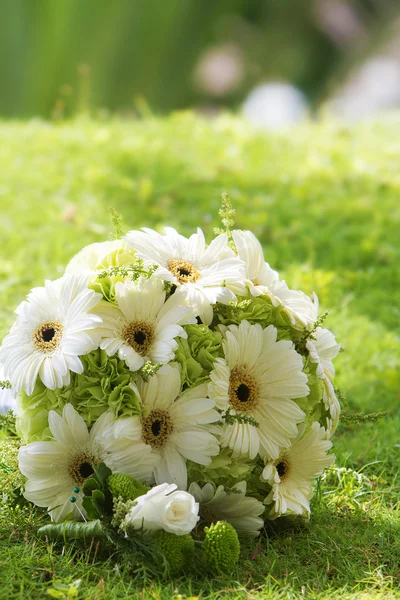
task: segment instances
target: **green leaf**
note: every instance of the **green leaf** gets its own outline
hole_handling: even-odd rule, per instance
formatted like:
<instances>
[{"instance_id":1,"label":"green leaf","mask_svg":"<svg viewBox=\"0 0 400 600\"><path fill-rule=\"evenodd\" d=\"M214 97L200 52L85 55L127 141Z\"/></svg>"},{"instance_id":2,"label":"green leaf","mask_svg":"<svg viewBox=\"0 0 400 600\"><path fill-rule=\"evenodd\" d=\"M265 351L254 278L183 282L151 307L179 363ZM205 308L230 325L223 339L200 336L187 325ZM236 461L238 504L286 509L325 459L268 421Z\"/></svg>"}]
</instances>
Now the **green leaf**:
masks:
<instances>
[{"instance_id":1,"label":"green leaf","mask_svg":"<svg viewBox=\"0 0 400 600\"><path fill-rule=\"evenodd\" d=\"M84 482L83 487L82 489L85 496L90 497L92 496L92 491L101 489L101 485L95 477L90 477Z\"/></svg>"},{"instance_id":2,"label":"green leaf","mask_svg":"<svg viewBox=\"0 0 400 600\"><path fill-rule=\"evenodd\" d=\"M39 537L43 539L47 537L50 540L54 541L61 538L65 540L89 540L93 537L98 537L102 538L106 537L103 529L100 520L96 519L96 520L85 522L74 522L68 521L61 523L47 525L40 528L37 533Z\"/></svg>"},{"instance_id":3,"label":"green leaf","mask_svg":"<svg viewBox=\"0 0 400 600\"><path fill-rule=\"evenodd\" d=\"M104 515L106 511L105 502L105 496L103 492L99 490L94 490L91 499L93 507L97 510L100 515Z\"/></svg>"},{"instance_id":4,"label":"green leaf","mask_svg":"<svg viewBox=\"0 0 400 600\"><path fill-rule=\"evenodd\" d=\"M83 496L85 497L82 500L82 505L89 519L92 520L98 519L99 515L99 513L95 507L94 507L92 502L92 498L87 496Z\"/></svg>"},{"instance_id":5,"label":"green leaf","mask_svg":"<svg viewBox=\"0 0 400 600\"><path fill-rule=\"evenodd\" d=\"M111 469L109 469L102 461L98 466L94 468L95 474L102 486L105 487L108 478L112 473Z\"/></svg>"}]
</instances>

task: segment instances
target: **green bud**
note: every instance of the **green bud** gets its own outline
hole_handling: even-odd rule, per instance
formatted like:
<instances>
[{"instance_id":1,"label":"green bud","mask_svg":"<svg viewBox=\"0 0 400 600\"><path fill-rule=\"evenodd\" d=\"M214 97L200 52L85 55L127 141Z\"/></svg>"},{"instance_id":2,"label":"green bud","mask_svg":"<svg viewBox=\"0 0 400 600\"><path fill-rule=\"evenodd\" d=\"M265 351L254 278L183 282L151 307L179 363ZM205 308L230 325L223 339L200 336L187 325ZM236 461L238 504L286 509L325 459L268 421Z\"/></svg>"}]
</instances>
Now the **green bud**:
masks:
<instances>
[{"instance_id":1,"label":"green bud","mask_svg":"<svg viewBox=\"0 0 400 600\"><path fill-rule=\"evenodd\" d=\"M145 495L150 489L133 477L127 474L118 473L110 476L107 481L108 488L114 498L122 498L123 501L134 500L140 496Z\"/></svg>"},{"instance_id":2,"label":"green bud","mask_svg":"<svg viewBox=\"0 0 400 600\"><path fill-rule=\"evenodd\" d=\"M152 540L156 553L158 553L165 557L169 570L171 576L177 576L183 571L188 569L193 561L194 553L194 541L190 534L180 536L161 530L155 533Z\"/></svg>"},{"instance_id":3,"label":"green bud","mask_svg":"<svg viewBox=\"0 0 400 600\"><path fill-rule=\"evenodd\" d=\"M205 528L205 537L203 545L204 556L206 564L209 570L220 572L230 572L234 568L238 561L240 552L240 545L237 533L233 526L224 521L220 521Z\"/></svg>"}]
</instances>

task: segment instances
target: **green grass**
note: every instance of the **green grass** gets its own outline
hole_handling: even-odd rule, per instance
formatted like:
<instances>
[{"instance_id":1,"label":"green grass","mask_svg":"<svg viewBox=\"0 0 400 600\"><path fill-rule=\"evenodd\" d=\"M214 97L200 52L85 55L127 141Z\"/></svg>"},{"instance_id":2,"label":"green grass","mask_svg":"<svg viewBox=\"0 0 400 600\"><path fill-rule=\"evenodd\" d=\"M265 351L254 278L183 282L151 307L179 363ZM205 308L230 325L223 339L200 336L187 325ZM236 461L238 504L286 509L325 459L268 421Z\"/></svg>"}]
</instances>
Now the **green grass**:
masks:
<instances>
[{"instance_id":1,"label":"green grass","mask_svg":"<svg viewBox=\"0 0 400 600\"><path fill-rule=\"evenodd\" d=\"M201 574L171 582L156 582L126 558L104 556L104 549L52 546L35 538L35 517L30 510L13 511L4 505L0 514L0 598L48 598L57 580L66 585L64 598L74 580L81 579L77 598L101 600L115 598L262 598L400 598L400 345L400 255L399 232L400 224L399 119L350 129L333 123L311 124L282 134L256 135L241 121L226 116L209 123L187 114L139 122L77 122L55 125L38 122L0 124L0 335L5 334L13 319L13 310L31 287L62 274L66 261L85 244L109 237L109 204L124 215L126 228L174 226L187 235L200 225L211 238L223 190L229 193L237 211L237 227L252 229L264 243L266 259L285 276L290 286L318 292L323 309L331 309L327 322L345 348L337 360L337 383L348 400L348 411L389 411L386 418L363 426L341 426L334 440L338 466L349 471L332 471L319 486L310 523L286 520L270 529L267 538L244 547L239 569L229 578L207 579ZM361 479L353 470L362 470Z\"/></svg>"}]
</instances>

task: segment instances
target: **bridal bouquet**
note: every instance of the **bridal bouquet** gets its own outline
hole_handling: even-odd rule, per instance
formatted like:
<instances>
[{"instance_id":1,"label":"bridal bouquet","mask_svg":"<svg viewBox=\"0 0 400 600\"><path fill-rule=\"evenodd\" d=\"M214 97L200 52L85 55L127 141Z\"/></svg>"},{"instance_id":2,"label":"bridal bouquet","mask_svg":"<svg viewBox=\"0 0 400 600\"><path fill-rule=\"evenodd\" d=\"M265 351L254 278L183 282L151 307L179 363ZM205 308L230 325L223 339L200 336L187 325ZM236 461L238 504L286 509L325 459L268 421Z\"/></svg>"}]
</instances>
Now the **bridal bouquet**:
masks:
<instances>
[{"instance_id":1,"label":"bridal bouquet","mask_svg":"<svg viewBox=\"0 0 400 600\"><path fill-rule=\"evenodd\" d=\"M162 234L150 229L129 231L123 238L87 246L70 261L62 278L33 289L16 311L17 317L0 350L0 367L16 401L16 427L22 442L18 456L19 468L25 479L24 498L49 512L52 523L42 528L42 533L52 538L61 535L82 538L97 536L133 545L139 552L163 556L174 574L189 565L197 540L207 565L218 570L231 569L240 554L238 536L257 536L266 520L288 515L309 515L314 481L333 460L330 439L338 424L340 407L333 383L334 369L332 362L340 348L318 314L318 299L291 289L265 261L261 245L251 231L230 230L228 218L227 231L219 233L208 246L200 229L187 239L170 227Z\"/></svg>"}]
</instances>

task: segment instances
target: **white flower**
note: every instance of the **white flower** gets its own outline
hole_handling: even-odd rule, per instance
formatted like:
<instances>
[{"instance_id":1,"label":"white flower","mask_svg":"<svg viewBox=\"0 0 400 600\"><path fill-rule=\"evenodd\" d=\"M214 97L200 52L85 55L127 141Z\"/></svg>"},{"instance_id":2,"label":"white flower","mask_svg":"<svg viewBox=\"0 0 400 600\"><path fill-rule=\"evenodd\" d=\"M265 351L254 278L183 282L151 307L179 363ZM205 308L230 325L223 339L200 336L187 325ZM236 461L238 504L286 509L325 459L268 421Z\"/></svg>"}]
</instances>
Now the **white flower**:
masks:
<instances>
[{"instance_id":1,"label":"white flower","mask_svg":"<svg viewBox=\"0 0 400 600\"><path fill-rule=\"evenodd\" d=\"M323 379L324 390L323 399L325 409L329 412L329 416L327 419L327 437L330 438L335 432L337 428L341 411L341 407L338 399L335 392L335 389L330 379L326 375Z\"/></svg>"},{"instance_id":2,"label":"white flower","mask_svg":"<svg viewBox=\"0 0 400 600\"><path fill-rule=\"evenodd\" d=\"M16 407L16 400L13 393L11 389L1 386L1 382L5 383L6 379L2 368L0 365L0 414L4 414L11 410L15 411Z\"/></svg>"},{"instance_id":3,"label":"white flower","mask_svg":"<svg viewBox=\"0 0 400 600\"><path fill-rule=\"evenodd\" d=\"M175 491L177 487L175 484L164 483L153 488L146 494L137 498L134 505L127 514L121 525L122 530L129 531L130 528L148 531L152 531L163 530L179 536L189 534L195 527L199 519L198 513L199 509L199 505L190 493L183 491Z\"/></svg>"},{"instance_id":4,"label":"white flower","mask_svg":"<svg viewBox=\"0 0 400 600\"><path fill-rule=\"evenodd\" d=\"M179 304L178 298L173 295L165 302L166 294L162 280L153 276L148 279L140 277L136 283L130 279L116 284L115 289L118 306L108 302L101 302L96 312L103 318L103 326L98 330L102 338L100 345L110 357L117 353L120 358L125 361L128 367L133 371L140 369L147 359L155 363L167 363L174 358L174 351L178 346L175 337L188 337L181 324L196 323L192 308Z\"/></svg>"},{"instance_id":5,"label":"white flower","mask_svg":"<svg viewBox=\"0 0 400 600\"><path fill-rule=\"evenodd\" d=\"M332 360L336 357L340 350L340 344L336 343L335 337L329 330L318 327L313 334L314 339L309 339L306 344L309 352L311 361L317 363L317 376L323 380L323 385L324 389L323 400L325 407L329 414L327 421L327 436L331 438L337 427L341 410L340 404L335 392L332 382L335 372Z\"/></svg>"},{"instance_id":6,"label":"white flower","mask_svg":"<svg viewBox=\"0 0 400 600\"><path fill-rule=\"evenodd\" d=\"M4 341L0 353L0 361L3 365L5 375L10 381L14 392L19 393L23 387L28 395L32 394L38 375L46 387L53 389L67 385L70 380L70 372L83 373L83 366L79 356L87 353L99 346L95 330L101 322L101 317L89 313L96 305L102 297L87 288L87 277L80 275L67 275L53 282L47 281L44 287L33 289L26 300L16 310L18 317Z\"/></svg>"},{"instance_id":7,"label":"white flower","mask_svg":"<svg viewBox=\"0 0 400 600\"><path fill-rule=\"evenodd\" d=\"M206 384L194 387L180 394L181 384L179 368L164 365L147 383L143 381L137 383L142 399L144 415L141 420L142 436L143 441L150 446L159 457L159 461L154 471L156 483L176 483L180 489L187 489L187 469L185 459L204 465L210 464L212 456L219 455L219 445L215 436L206 429L209 424L214 423L220 419L219 413L214 410L215 402L207 397L207 388Z\"/></svg>"},{"instance_id":8,"label":"white flower","mask_svg":"<svg viewBox=\"0 0 400 600\"><path fill-rule=\"evenodd\" d=\"M258 426L247 423L237 423L225 425L221 440L221 445L232 449L235 455L248 455L252 460L258 454L274 458L279 457L279 447L290 447L292 438L297 436L297 424L304 420L305 414L292 399L306 397L309 392L306 375L302 372L303 366L303 359L295 350L292 342L284 340L277 341L277 329L271 325L264 330L259 324L251 325L246 321L242 321L239 326L232 325L227 328L223 342L225 359L218 358L210 375L209 394L221 410L229 409L233 415L237 414L252 418Z\"/></svg>"},{"instance_id":9,"label":"white flower","mask_svg":"<svg viewBox=\"0 0 400 600\"><path fill-rule=\"evenodd\" d=\"M49 411L49 425L54 441L34 442L20 448L19 455L19 466L21 471L27 478L25 493L26 499L39 506L48 508L53 521L61 521L67 517L77 520L81 518L80 510L83 514L81 488L86 478L93 474L96 465L103 461L113 472L124 472L124 461L136 461L137 469L131 464L131 473L140 472L148 460L145 454L150 454L145 444L141 443L136 453L126 456L120 452L117 443L114 453L113 440L109 440L107 446L103 445L104 431L114 420L113 415L109 412L103 414L96 422L89 433L83 418L78 414L70 403L64 407L62 417L54 411ZM155 461L150 459L150 473ZM70 502L71 495L77 499L75 503ZM79 491L74 491L79 486Z\"/></svg>"},{"instance_id":10,"label":"white flower","mask_svg":"<svg viewBox=\"0 0 400 600\"><path fill-rule=\"evenodd\" d=\"M327 376L332 379L335 373L332 361L338 354L340 350L340 344L336 343L335 337L329 330L318 327L313 334L313 339L309 339L306 345L309 352L311 360L317 364L317 376L323 379Z\"/></svg>"},{"instance_id":11,"label":"white flower","mask_svg":"<svg viewBox=\"0 0 400 600\"><path fill-rule=\"evenodd\" d=\"M263 527L264 521L260 517L266 509L261 502L254 498L246 496L247 483L243 481L234 485L231 490L226 491L223 486L218 486L217 490L211 483L205 484L202 489L197 483L191 483L188 490L200 504L200 515L206 523L222 520L229 522L237 531L240 535L249 535L254 537L259 535L259 530Z\"/></svg>"},{"instance_id":12,"label":"white flower","mask_svg":"<svg viewBox=\"0 0 400 600\"><path fill-rule=\"evenodd\" d=\"M252 295L257 296L267 294L274 284L280 281L278 273L271 268L265 261L262 246L256 237L252 232L235 230L232 234L238 254L239 258L244 261L246 272L246 283Z\"/></svg>"},{"instance_id":13,"label":"white flower","mask_svg":"<svg viewBox=\"0 0 400 600\"><path fill-rule=\"evenodd\" d=\"M232 231L239 258L244 261L246 270L246 283L250 293L254 296L267 295L271 300L274 306L282 306L293 327L301 329L313 324L317 319L319 306L317 297L314 293L311 298L302 292L290 289L284 281L280 281L278 273L271 268L265 261L261 244L251 231Z\"/></svg>"},{"instance_id":14,"label":"white flower","mask_svg":"<svg viewBox=\"0 0 400 600\"><path fill-rule=\"evenodd\" d=\"M99 270L103 270L116 265L123 265L134 261L134 252L127 247L126 243L122 240L114 240L102 242L94 243L85 247L72 258L68 264L65 271L66 274L81 273L94 273Z\"/></svg>"},{"instance_id":15,"label":"white flower","mask_svg":"<svg viewBox=\"0 0 400 600\"><path fill-rule=\"evenodd\" d=\"M310 511L310 500L312 496L314 480L334 461L334 454L326 455L327 451L332 447L332 443L325 439L325 429L319 423L314 422L308 432L303 435L304 427L299 428L299 438L290 449L282 451L278 459L267 463L261 476L261 480L269 483L273 487L264 502L268 505L272 505L268 517L272 519L284 514L309 515Z\"/></svg>"},{"instance_id":16,"label":"white flower","mask_svg":"<svg viewBox=\"0 0 400 600\"><path fill-rule=\"evenodd\" d=\"M203 323L210 324L213 317L213 313L211 305L217 302L227 303L236 299L233 291L228 288L233 285L235 289L243 289L240 283L245 277L243 263L228 246L228 239L225 234L217 236L207 248L204 235L200 228L189 238L185 238L172 228L165 228L165 236L150 229L144 228L143 231L130 231L126 236L127 243L135 249L138 256L144 260L146 267L155 264L159 267L154 275L174 284L179 288L176 293L183 294L189 304L195 308Z\"/></svg>"}]
</instances>

